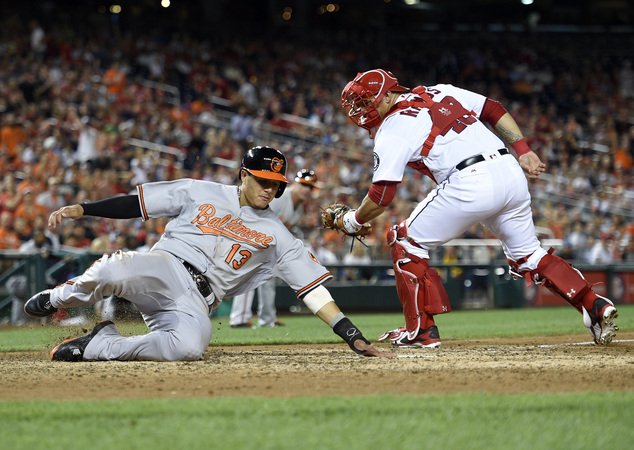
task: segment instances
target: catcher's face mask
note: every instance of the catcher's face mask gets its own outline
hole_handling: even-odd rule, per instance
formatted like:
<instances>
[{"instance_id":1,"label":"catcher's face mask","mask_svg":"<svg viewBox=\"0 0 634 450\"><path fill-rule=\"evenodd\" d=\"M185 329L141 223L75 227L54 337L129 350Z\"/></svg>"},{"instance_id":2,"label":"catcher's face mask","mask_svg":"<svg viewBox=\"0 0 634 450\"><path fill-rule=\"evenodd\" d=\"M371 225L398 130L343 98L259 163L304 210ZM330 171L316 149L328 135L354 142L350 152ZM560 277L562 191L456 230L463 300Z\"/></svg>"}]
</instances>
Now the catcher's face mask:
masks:
<instances>
[{"instance_id":1,"label":"catcher's face mask","mask_svg":"<svg viewBox=\"0 0 634 450\"><path fill-rule=\"evenodd\" d=\"M369 131L372 137L375 131L383 120L377 110L380 102L388 91L403 92L409 90L402 86L398 85L398 80L388 71L380 69L375 69L362 73L358 73L354 80L350 81L343 90L341 96L342 107L348 110L348 115L355 124Z\"/></svg>"}]
</instances>

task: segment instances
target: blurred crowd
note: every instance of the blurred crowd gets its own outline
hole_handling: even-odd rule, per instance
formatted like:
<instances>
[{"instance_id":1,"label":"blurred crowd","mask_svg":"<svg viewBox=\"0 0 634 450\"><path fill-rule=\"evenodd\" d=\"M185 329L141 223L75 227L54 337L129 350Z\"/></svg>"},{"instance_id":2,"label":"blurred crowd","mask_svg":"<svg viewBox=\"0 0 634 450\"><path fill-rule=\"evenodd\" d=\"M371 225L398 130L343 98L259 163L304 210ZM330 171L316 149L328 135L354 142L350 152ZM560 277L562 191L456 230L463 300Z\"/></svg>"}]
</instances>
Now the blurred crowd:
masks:
<instances>
[{"instance_id":1,"label":"blurred crowd","mask_svg":"<svg viewBox=\"0 0 634 450\"><path fill-rule=\"evenodd\" d=\"M228 183L237 183L238 165L245 150L254 145L273 145L288 155L290 179L302 167L314 170L320 183L296 231L324 264L390 261L384 238L387 227L404 219L433 186L432 180L408 172L388 213L374 223L374 233L361 246L335 233L320 229L320 208L337 200L356 206L367 192L372 175L372 142L366 132L348 121L338 99L343 86L358 72L379 66L393 71L402 85L449 83L470 89L502 102L520 124L529 144L548 165L548 174L530 182L535 220L542 237L562 240L561 253L573 260L594 263L634 261L634 183L631 178L634 152L634 71L631 58L632 35L538 34L505 32L503 37L491 33L469 34L434 32L397 36L389 51L363 45L364 40L355 35L317 36L315 43L241 39L199 39L182 33L171 35L122 33L106 25L83 34L70 27L46 27L35 20L25 23L4 17L0 31L0 249L15 250L36 239L52 249L71 248L100 253L123 249L148 250L164 230L165 220L118 220L89 218L67 223L55 232L45 227L48 214L61 206L134 192L139 183L188 177ZM470 262L471 250L436 254L437 259ZM474 226L463 238L492 238L487 230ZM337 39L349 43L345 48L334 44Z\"/></svg>"}]
</instances>

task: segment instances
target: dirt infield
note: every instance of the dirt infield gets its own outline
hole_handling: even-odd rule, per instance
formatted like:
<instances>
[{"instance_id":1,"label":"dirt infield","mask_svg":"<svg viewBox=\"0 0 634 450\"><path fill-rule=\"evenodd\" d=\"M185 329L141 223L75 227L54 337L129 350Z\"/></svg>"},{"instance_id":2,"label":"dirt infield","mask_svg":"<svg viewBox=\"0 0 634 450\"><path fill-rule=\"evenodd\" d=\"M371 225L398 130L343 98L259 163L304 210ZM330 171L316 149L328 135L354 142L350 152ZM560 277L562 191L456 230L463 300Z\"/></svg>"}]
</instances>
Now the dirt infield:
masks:
<instances>
[{"instance_id":1,"label":"dirt infield","mask_svg":"<svg viewBox=\"0 0 634 450\"><path fill-rule=\"evenodd\" d=\"M616 341L606 348L588 344L587 335L522 339L496 340L443 341L443 348L430 350L412 349L397 349L398 358L386 359L357 357L344 344L232 347L209 347L204 360L193 362L98 362L68 363L50 362L46 352L1 353L0 359L0 400L175 398L254 396L277 397L336 395L487 393L530 393L601 391L622 391L634 389L634 333L618 333ZM377 345L387 350L389 346Z\"/></svg>"}]
</instances>

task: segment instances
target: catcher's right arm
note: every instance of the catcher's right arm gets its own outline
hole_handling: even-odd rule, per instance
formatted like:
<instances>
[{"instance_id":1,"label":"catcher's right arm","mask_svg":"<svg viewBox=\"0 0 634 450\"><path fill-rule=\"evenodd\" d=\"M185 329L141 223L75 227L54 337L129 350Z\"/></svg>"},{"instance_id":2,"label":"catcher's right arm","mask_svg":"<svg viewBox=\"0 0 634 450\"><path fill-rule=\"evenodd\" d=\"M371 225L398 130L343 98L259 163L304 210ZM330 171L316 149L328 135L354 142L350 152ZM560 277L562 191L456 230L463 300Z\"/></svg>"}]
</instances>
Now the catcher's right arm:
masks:
<instances>
[{"instance_id":1,"label":"catcher's right arm","mask_svg":"<svg viewBox=\"0 0 634 450\"><path fill-rule=\"evenodd\" d=\"M364 237L371 233L372 229L371 225L369 223L361 224L357 221L355 214L357 210L352 210L348 205L337 203L328 206L322 209L321 217L324 228L333 229L337 231L341 231L347 235L355 237Z\"/></svg>"}]
</instances>

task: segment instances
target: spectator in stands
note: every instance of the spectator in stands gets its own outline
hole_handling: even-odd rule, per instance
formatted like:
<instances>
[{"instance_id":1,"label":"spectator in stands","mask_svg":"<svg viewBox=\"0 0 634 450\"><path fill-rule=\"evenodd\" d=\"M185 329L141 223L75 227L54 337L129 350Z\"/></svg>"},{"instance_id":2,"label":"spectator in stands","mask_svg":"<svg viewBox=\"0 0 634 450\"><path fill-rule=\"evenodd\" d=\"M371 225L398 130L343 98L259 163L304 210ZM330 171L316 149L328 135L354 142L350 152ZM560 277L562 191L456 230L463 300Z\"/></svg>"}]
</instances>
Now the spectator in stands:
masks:
<instances>
[{"instance_id":1,"label":"spectator in stands","mask_svg":"<svg viewBox=\"0 0 634 450\"><path fill-rule=\"evenodd\" d=\"M590 264L609 264L614 261L613 252L613 247L614 243L610 236L603 234L599 237L591 236L588 240L588 249L586 252L585 261Z\"/></svg>"},{"instance_id":2,"label":"spectator in stands","mask_svg":"<svg viewBox=\"0 0 634 450\"><path fill-rule=\"evenodd\" d=\"M48 189L40 194L36 198L36 203L44 207L49 214L54 211L66 205L67 203L63 195L59 191L59 186L60 182L58 178L54 176L48 177Z\"/></svg>"},{"instance_id":3,"label":"spectator in stands","mask_svg":"<svg viewBox=\"0 0 634 450\"><path fill-rule=\"evenodd\" d=\"M13 230L13 217L9 211L2 211L0 214L0 250L15 250L19 248L22 243L18 235Z\"/></svg>"},{"instance_id":4,"label":"spectator in stands","mask_svg":"<svg viewBox=\"0 0 634 450\"><path fill-rule=\"evenodd\" d=\"M7 289L12 299L11 316L11 323L19 326L32 321L24 312L24 304L27 299L27 294L26 287L27 277L22 272L11 277L7 282ZM24 254L39 254L44 260L48 268L60 259L52 254L52 244L45 235L43 228L38 228L33 231L31 238L19 247L19 253ZM48 286L53 286L59 282L49 277L46 281Z\"/></svg>"},{"instance_id":5,"label":"spectator in stands","mask_svg":"<svg viewBox=\"0 0 634 450\"><path fill-rule=\"evenodd\" d=\"M47 48L46 43L46 36L45 32L37 20L32 20L29 22L30 32L30 49L32 53L36 56L37 60L43 60Z\"/></svg>"},{"instance_id":6,"label":"spectator in stands","mask_svg":"<svg viewBox=\"0 0 634 450\"><path fill-rule=\"evenodd\" d=\"M22 200L22 194L18 191L13 172L8 172L4 174L0 195L0 210L9 212L12 217L15 210Z\"/></svg>"},{"instance_id":7,"label":"spectator in stands","mask_svg":"<svg viewBox=\"0 0 634 450\"><path fill-rule=\"evenodd\" d=\"M0 152L7 154L9 161L19 167L19 153L26 142L27 136L23 126L17 119L16 113L11 112L3 114L3 125L0 129Z\"/></svg>"},{"instance_id":8,"label":"spectator in stands","mask_svg":"<svg viewBox=\"0 0 634 450\"><path fill-rule=\"evenodd\" d=\"M152 247L159 240L160 236L159 234L153 231L149 231L151 232L148 232L145 238L145 243L137 248L138 249L135 250L144 252L145 251L149 251Z\"/></svg>"},{"instance_id":9,"label":"spectator in stands","mask_svg":"<svg viewBox=\"0 0 634 450\"><path fill-rule=\"evenodd\" d=\"M214 43L212 52L208 42L179 34L171 38L161 32L154 37L143 33L117 34L97 25L88 36L80 27L68 30L68 39L48 39L41 22L37 48L45 41L46 63L32 56L36 48L30 42L29 19L25 17L21 35L10 40L19 50L6 59L0 82L0 106L3 110L0 146L6 153L0 160L0 176L22 168L22 157L36 164L47 159L40 151L53 149L67 171L64 184L87 175L71 162L78 138L65 112L76 110L75 116L102 117L111 128L104 149L118 148L110 163L123 173L130 160L125 143L117 143L117 134L126 128L131 136L161 144L173 139L174 125L168 117L174 105L168 103L166 93L136 83L141 77L177 86L178 74L168 63L182 58L183 37L191 48L189 55L191 93L198 105L195 114L204 114L202 134L226 135L205 149L204 166L214 155L233 161L240 151L217 110L229 116L237 112L236 97L262 112L261 123L275 118L275 123L288 127L281 114L294 114L315 125L319 119L330 127L323 131L294 129L290 132L310 135L304 154L314 155L317 168L319 163L327 170L316 173L325 184L350 175L349 169L323 163L333 159L361 172L371 174L372 168L357 162L356 153L364 151L363 145L349 142L357 128L347 124L337 100L328 95L351 65L363 65L364 51L355 52L361 57L353 62L345 55L327 54L309 42L259 43L240 38ZM634 128L631 117L633 90L631 57L620 36L580 37L562 54L557 48L558 35L534 33L518 41L503 41L495 55L476 50L482 37L476 32L468 36L473 45L468 52L456 44L462 37L458 34L434 32L439 48L448 58L434 62L434 72L423 75L427 78L463 79L468 87L475 83L495 93L494 98L508 98L526 134L537 138L530 146L553 166L559 166L558 180L542 197L533 195L534 209L540 211L547 200L556 205L563 195L585 211L585 222L591 213L589 192L596 191L599 185L623 190L623 195L607 194L598 205L612 214L625 214L629 219L634 208L634 188L631 184L631 162L634 151ZM139 56L129 71L122 57L112 57L111 49L124 50ZM147 175L161 180L175 176L176 171L157 165ZM38 142L54 136L56 146L41 150ZM215 172L230 184L235 176L229 169ZM606 151L613 155L612 167L605 165L599 155ZM35 174L42 182L54 171L48 167ZM602 56L589 70L588 55L600 52ZM118 83L98 85L93 80L103 73L102 81L118 79ZM240 89L246 76L257 76L257 82ZM485 59L498 68L494 71L481 70ZM84 186L91 198L99 193L91 179L92 187ZM227 72L227 54L238 55ZM10 201L0 199L2 210L11 210ZM534 52L540 53L540 65L532 65ZM412 74L403 72L403 79L415 84ZM375 227L376 242L383 242L379 227ZM328 141L328 147L319 147L318 140ZM319 35L320 47L329 39ZM9 14L0 19L8 30L7 22ZM100 37L108 35L108 49ZM355 183L349 195L358 195ZM573 210L567 206L565 213L572 216ZM189 165L183 173L187 176L193 165ZM98 65L106 60L105 72ZM277 52L266 51L270 44ZM497 60L505 54L503 65ZM614 186L620 179L623 187ZM260 129L266 133L268 123Z\"/></svg>"},{"instance_id":10,"label":"spectator in stands","mask_svg":"<svg viewBox=\"0 0 634 450\"><path fill-rule=\"evenodd\" d=\"M93 163L99 159L102 140L99 130L93 125L93 120L87 116L82 116L76 125L79 129L77 144L77 149L73 158L81 164Z\"/></svg>"},{"instance_id":11,"label":"spectator in stands","mask_svg":"<svg viewBox=\"0 0 634 450\"><path fill-rule=\"evenodd\" d=\"M31 188L26 188L23 192L23 198L21 203L17 207L14 214L14 218L24 218L27 225L27 233L31 233L33 229L33 225L39 215L40 216L44 217L48 216L48 211L44 206L40 205L35 202L35 194Z\"/></svg>"},{"instance_id":12,"label":"spectator in stands","mask_svg":"<svg viewBox=\"0 0 634 450\"><path fill-rule=\"evenodd\" d=\"M25 165L22 171L22 179L17 185L17 190L24 196L27 190L36 195L43 191L43 186L39 179L34 175L33 171L33 167L30 165Z\"/></svg>"},{"instance_id":13,"label":"spectator in stands","mask_svg":"<svg viewBox=\"0 0 634 450\"><path fill-rule=\"evenodd\" d=\"M110 67L105 73L103 77L103 83L106 85L109 98L111 101L115 101L122 94L126 84L126 73L120 61L114 60Z\"/></svg>"},{"instance_id":14,"label":"spectator in stands","mask_svg":"<svg viewBox=\"0 0 634 450\"><path fill-rule=\"evenodd\" d=\"M251 136L253 120L252 116L248 112L248 108L244 105L240 105L238 108L238 113L232 117L230 126L231 132L231 137L242 146L244 150L248 149L250 145L249 140Z\"/></svg>"},{"instance_id":15,"label":"spectator in stands","mask_svg":"<svg viewBox=\"0 0 634 450\"><path fill-rule=\"evenodd\" d=\"M27 220L23 217L13 217L13 230L16 234L20 240L21 244L27 241L31 238L31 232Z\"/></svg>"}]
</instances>

